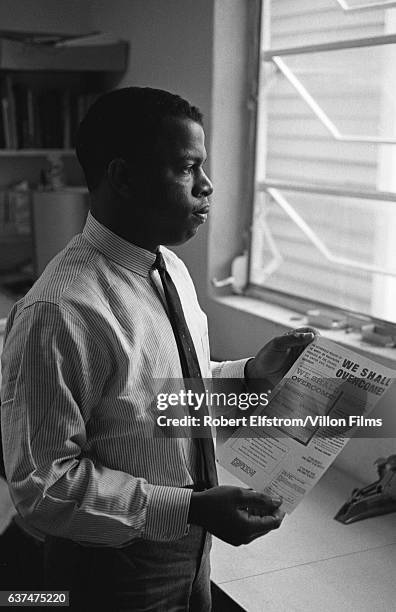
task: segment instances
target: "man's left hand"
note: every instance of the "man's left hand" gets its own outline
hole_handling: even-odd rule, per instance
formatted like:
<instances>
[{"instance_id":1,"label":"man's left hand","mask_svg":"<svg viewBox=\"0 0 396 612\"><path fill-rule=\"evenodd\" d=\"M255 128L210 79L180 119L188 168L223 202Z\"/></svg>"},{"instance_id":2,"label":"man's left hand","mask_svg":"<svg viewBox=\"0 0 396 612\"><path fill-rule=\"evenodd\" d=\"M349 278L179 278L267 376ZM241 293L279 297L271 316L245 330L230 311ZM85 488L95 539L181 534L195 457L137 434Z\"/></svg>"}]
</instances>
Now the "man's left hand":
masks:
<instances>
[{"instance_id":1,"label":"man's left hand","mask_svg":"<svg viewBox=\"0 0 396 612\"><path fill-rule=\"evenodd\" d=\"M310 343L317 337L318 333L314 328L308 327L302 327L285 334L274 338L261 349L254 358L247 362L245 369L245 378L248 388L256 389L259 383L260 388L264 386L271 390L283 377L306 347Z\"/></svg>"}]
</instances>

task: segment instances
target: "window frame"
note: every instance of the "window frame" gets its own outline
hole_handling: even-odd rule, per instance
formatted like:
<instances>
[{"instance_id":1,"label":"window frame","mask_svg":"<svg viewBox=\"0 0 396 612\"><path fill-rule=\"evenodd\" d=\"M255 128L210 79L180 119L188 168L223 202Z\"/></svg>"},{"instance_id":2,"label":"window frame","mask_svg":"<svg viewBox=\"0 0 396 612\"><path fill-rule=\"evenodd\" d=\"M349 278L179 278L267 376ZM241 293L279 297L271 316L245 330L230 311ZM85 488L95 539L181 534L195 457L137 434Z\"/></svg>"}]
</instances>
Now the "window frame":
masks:
<instances>
[{"instance_id":1,"label":"window frame","mask_svg":"<svg viewBox=\"0 0 396 612\"><path fill-rule=\"evenodd\" d=\"M396 201L396 193L391 192L348 189L342 189L340 185L315 184L279 181L266 176L264 181L256 182L257 146L257 137L259 110L259 93L261 79L264 78L263 62L271 62L274 57L356 48L396 44L396 34L390 34L321 43L290 47L262 49L262 41L265 34L264 5L272 0L259 0L259 35L254 37L252 43L255 47L256 71L250 80L249 107L251 111L254 106L250 123L250 158L252 162L252 169L250 177L249 217L250 221L247 249L247 280L243 292L247 296L281 306L305 315L309 309L319 309L327 313L344 316L352 327L360 327L365 324L372 323L396 335L396 322L387 321L368 314L350 309L345 309L317 300L308 299L282 291L266 288L251 281L253 224L253 218L257 194L272 187L289 187L289 191L298 191L306 193L318 192L347 197L359 197L383 201ZM381 139L344 135L331 134L334 140L357 142L376 142L380 144L391 144L395 147L396 139ZM348 12L381 8L379 4L388 4L382 8L389 8L391 4L396 7L396 1L391 3L379 2L374 5L344 8L339 1L338 3L344 12Z\"/></svg>"}]
</instances>

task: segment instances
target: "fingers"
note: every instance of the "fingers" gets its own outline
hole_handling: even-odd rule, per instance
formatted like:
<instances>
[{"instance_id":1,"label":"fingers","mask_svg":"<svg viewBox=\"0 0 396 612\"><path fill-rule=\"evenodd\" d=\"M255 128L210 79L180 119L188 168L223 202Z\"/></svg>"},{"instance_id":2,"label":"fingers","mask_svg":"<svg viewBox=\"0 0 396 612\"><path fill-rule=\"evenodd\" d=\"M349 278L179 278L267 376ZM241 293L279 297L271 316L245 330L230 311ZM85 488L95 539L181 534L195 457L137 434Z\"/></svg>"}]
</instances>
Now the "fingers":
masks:
<instances>
[{"instance_id":1,"label":"fingers","mask_svg":"<svg viewBox=\"0 0 396 612\"><path fill-rule=\"evenodd\" d=\"M315 328L311 326L302 326L295 329L289 331L284 334L285 335L290 335L296 333L308 333L308 332L312 333L316 336L320 336L319 331Z\"/></svg>"},{"instance_id":2,"label":"fingers","mask_svg":"<svg viewBox=\"0 0 396 612\"><path fill-rule=\"evenodd\" d=\"M245 523L245 537L243 543L247 544L264 535L265 535L271 531L279 528L284 517L284 512L277 510L273 514L265 516L259 516L245 515L243 519Z\"/></svg>"},{"instance_id":3,"label":"fingers","mask_svg":"<svg viewBox=\"0 0 396 612\"><path fill-rule=\"evenodd\" d=\"M279 523L278 527L279 526L283 520L285 516L285 512L279 509L278 509L274 511L273 516L278 519Z\"/></svg>"},{"instance_id":4,"label":"fingers","mask_svg":"<svg viewBox=\"0 0 396 612\"><path fill-rule=\"evenodd\" d=\"M294 330L282 336L279 336L273 339L274 347L275 345L276 350L285 351L291 348L296 347L300 347L305 346L312 342L317 336L317 334L313 328L301 328L298 330Z\"/></svg>"},{"instance_id":5,"label":"fingers","mask_svg":"<svg viewBox=\"0 0 396 612\"><path fill-rule=\"evenodd\" d=\"M250 489L240 489L240 507L252 510L257 510L257 513L262 515L271 514L280 507L282 503L282 499L275 496L271 497L263 493Z\"/></svg>"},{"instance_id":6,"label":"fingers","mask_svg":"<svg viewBox=\"0 0 396 612\"><path fill-rule=\"evenodd\" d=\"M281 523L281 519L277 516L272 515L264 516L255 516L249 515L245 518L248 522L251 535L258 534L263 532L267 532L274 529L279 527Z\"/></svg>"},{"instance_id":7,"label":"fingers","mask_svg":"<svg viewBox=\"0 0 396 612\"><path fill-rule=\"evenodd\" d=\"M200 493L193 493L190 505L189 522L199 524L210 532L224 541L236 546L247 544L251 541L279 527L285 514L280 509L282 498L267 495L254 490L228 486L219 486Z\"/></svg>"}]
</instances>

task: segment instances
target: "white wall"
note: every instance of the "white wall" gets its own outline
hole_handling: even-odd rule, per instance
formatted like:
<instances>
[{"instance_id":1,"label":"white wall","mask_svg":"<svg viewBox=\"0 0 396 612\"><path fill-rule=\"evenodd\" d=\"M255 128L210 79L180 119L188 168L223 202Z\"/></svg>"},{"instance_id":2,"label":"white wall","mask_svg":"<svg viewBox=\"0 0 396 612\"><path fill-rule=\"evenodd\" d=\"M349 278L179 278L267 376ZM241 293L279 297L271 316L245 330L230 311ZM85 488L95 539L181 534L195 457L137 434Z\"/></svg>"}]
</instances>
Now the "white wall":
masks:
<instances>
[{"instance_id":1,"label":"white wall","mask_svg":"<svg viewBox=\"0 0 396 612\"><path fill-rule=\"evenodd\" d=\"M11 30L33 32L40 32L70 34L81 34L90 31L89 3L85 0L2 0L0 3L0 22L2 30Z\"/></svg>"}]
</instances>

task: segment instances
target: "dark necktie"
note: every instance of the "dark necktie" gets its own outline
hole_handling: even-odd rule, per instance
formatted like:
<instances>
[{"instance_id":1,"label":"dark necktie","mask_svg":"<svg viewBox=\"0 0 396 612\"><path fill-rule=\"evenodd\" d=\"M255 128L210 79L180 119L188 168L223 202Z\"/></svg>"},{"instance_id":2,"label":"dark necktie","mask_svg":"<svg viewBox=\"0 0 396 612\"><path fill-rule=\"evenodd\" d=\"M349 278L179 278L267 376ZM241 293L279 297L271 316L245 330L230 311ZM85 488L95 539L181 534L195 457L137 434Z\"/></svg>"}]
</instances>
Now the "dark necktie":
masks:
<instances>
[{"instance_id":1,"label":"dark necktie","mask_svg":"<svg viewBox=\"0 0 396 612\"><path fill-rule=\"evenodd\" d=\"M158 271L161 279L168 308L169 317L177 345L182 369L183 377L186 381L187 386L191 387L192 382L195 392L200 393L205 393L205 389L197 356L195 349L184 315L180 299L176 288L167 270L162 254L158 250L154 266ZM197 443L200 459L201 476L205 487L210 488L218 484L213 441L211 437L200 437L195 439ZM206 405L203 404L200 411L201 419L204 414L208 414ZM206 413L202 410L206 408Z\"/></svg>"}]
</instances>

